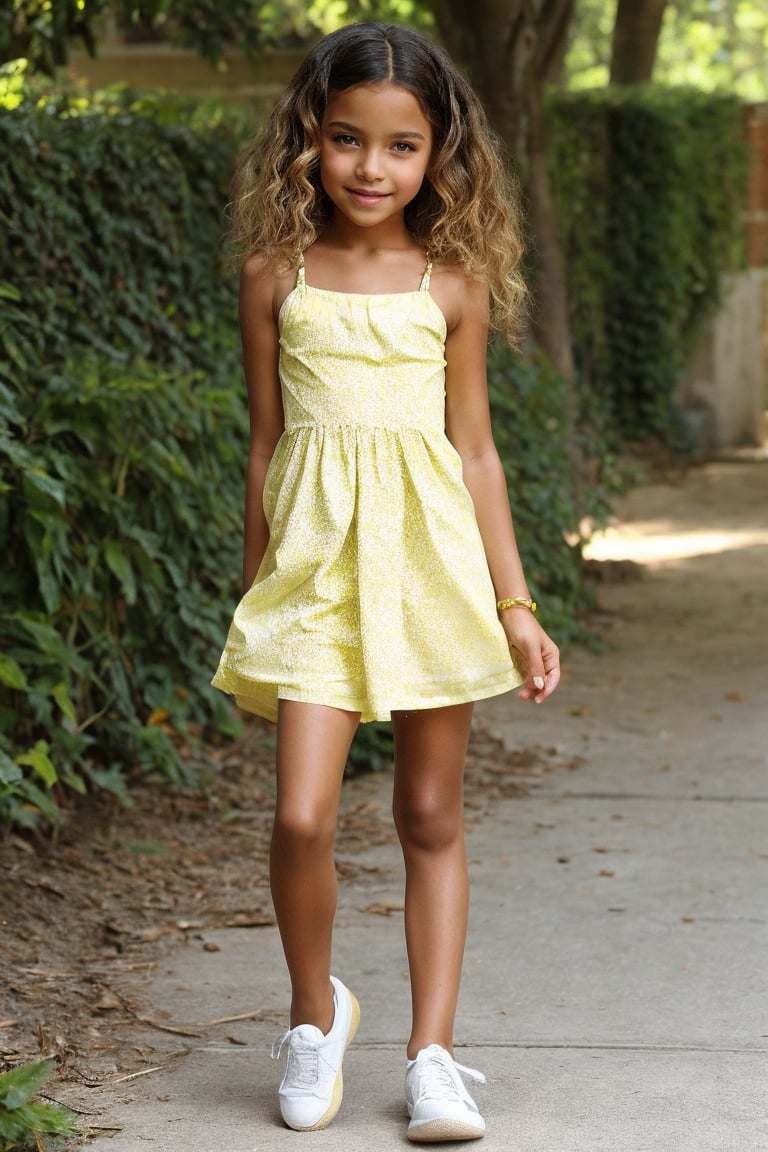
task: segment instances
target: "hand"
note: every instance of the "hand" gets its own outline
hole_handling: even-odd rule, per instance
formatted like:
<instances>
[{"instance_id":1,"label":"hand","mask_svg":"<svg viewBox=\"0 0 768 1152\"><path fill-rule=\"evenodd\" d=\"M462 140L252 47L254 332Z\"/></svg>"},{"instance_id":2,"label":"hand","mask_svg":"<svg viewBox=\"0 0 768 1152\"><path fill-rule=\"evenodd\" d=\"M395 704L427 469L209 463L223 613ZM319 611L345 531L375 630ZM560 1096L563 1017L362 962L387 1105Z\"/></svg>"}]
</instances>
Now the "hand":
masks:
<instances>
[{"instance_id":1,"label":"hand","mask_svg":"<svg viewBox=\"0 0 768 1152\"><path fill-rule=\"evenodd\" d=\"M500 617L513 657L518 656L516 663L521 664L526 677L525 681L519 693L519 698L539 704L554 692L560 680L559 650L540 625L533 614L525 607L513 607L502 612Z\"/></svg>"}]
</instances>

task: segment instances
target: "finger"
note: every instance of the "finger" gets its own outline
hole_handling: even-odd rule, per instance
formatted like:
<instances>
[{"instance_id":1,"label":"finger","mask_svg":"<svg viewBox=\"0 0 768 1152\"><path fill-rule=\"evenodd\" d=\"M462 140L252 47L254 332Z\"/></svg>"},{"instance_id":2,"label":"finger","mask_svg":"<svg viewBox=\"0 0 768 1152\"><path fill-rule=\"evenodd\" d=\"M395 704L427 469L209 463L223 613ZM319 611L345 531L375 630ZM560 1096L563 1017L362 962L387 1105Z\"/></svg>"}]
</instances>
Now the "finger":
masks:
<instances>
[{"instance_id":1,"label":"finger","mask_svg":"<svg viewBox=\"0 0 768 1152\"><path fill-rule=\"evenodd\" d=\"M519 692L519 697L525 701L534 697L545 688L546 678L542 676L536 676L534 677L528 676Z\"/></svg>"},{"instance_id":2,"label":"finger","mask_svg":"<svg viewBox=\"0 0 768 1152\"><path fill-rule=\"evenodd\" d=\"M528 700L536 698L546 687L546 675L533 675L529 673L524 682L518 694L521 700Z\"/></svg>"},{"instance_id":3,"label":"finger","mask_svg":"<svg viewBox=\"0 0 768 1152\"><path fill-rule=\"evenodd\" d=\"M539 653L528 661L529 673L523 686L519 693L519 698L525 701L532 700L536 703L540 703L553 693L558 685L560 678L559 653L556 648L552 651L547 651L542 658ZM538 664L539 670L534 670L534 664Z\"/></svg>"},{"instance_id":4,"label":"finger","mask_svg":"<svg viewBox=\"0 0 768 1152\"><path fill-rule=\"evenodd\" d=\"M525 679L525 683L533 689L543 687L546 674L544 655L539 645L534 641L530 641L516 644L516 650L520 657L520 667Z\"/></svg>"},{"instance_id":5,"label":"finger","mask_svg":"<svg viewBox=\"0 0 768 1152\"><path fill-rule=\"evenodd\" d=\"M560 667L558 663L548 671L545 677L542 689L536 696L536 703L541 702L552 694L558 686L560 679Z\"/></svg>"}]
</instances>

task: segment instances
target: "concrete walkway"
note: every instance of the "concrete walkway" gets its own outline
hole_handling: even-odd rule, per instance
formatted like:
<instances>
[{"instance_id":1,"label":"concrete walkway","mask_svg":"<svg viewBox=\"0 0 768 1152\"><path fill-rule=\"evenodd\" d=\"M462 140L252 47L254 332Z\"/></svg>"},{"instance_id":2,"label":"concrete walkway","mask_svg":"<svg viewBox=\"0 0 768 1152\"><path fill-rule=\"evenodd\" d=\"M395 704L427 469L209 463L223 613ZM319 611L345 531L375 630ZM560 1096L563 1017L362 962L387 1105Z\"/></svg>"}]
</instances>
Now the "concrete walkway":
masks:
<instances>
[{"instance_id":1,"label":"concrete walkway","mask_svg":"<svg viewBox=\"0 0 768 1152\"><path fill-rule=\"evenodd\" d=\"M629 503L630 524L603 544L603 553L650 559L643 580L606 585L600 592L612 645L603 655L573 654L562 690L540 710L503 697L480 706L510 748L545 743L564 761L581 758L579 766L531 779L529 797L497 801L468 833L473 902L457 1034L459 1061L484 1071L489 1083L473 1090L488 1124L485 1152L768 1152L768 709L768 464L712 465L678 489L644 490ZM287 983L276 929L205 933L221 950L179 949L168 968L142 991L171 1022L207 1021L263 1009L270 1018L209 1027L200 1041L167 1036L167 1049L193 1049L163 1070L123 1084L102 1123L122 1130L88 1143L93 1152L257 1152L294 1147L379 1152L407 1147L402 1084L410 1005L400 915L371 915L370 906L402 903L402 868L395 843L364 853L365 874L342 887L336 939L336 971L357 992L362 1008L361 1028L345 1062L345 1100L331 1128L308 1136L283 1129L275 1101L280 1068L269 1059L270 1044L285 1026ZM357 784L373 801L389 806L388 778L383 775ZM702 524L721 541L710 553L691 542ZM709 483L729 496L707 502ZM747 513L738 491L752 493ZM158 1032L145 1037L158 1048Z\"/></svg>"}]
</instances>

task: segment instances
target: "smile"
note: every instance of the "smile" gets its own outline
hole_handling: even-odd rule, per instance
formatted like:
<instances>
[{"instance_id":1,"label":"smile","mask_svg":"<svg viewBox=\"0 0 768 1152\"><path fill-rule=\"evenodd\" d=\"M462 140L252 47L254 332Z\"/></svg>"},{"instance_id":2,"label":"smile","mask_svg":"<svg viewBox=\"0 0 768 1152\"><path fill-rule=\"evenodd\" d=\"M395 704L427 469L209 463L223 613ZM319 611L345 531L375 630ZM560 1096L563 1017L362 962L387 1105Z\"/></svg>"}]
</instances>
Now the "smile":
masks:
<instances>
[{"instance_id":1,"label":"smile","mask_svg":"<svg viewBox=\"0 0 768 1152\"><path fill-rule=\"evenodd\" d=\"M347 190L352 199L359 203L369 205L376 205L388 198L389 194L358 189L351 188Z\"/></svg>"}]
</instances>

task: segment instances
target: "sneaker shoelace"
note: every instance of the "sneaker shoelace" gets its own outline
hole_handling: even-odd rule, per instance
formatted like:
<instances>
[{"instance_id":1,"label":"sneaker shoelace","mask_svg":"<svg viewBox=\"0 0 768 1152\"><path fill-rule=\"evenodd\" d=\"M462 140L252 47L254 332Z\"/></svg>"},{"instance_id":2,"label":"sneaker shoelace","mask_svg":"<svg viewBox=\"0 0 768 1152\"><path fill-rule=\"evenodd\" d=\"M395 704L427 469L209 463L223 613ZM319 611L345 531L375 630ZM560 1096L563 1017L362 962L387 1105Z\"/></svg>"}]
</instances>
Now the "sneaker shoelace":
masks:
<instances>
[{"instance_id":1,"label":"sneaker shoelace","mask_svg":"<svg viewBox=\"0 0 768 1152\"><path fill-rule=\"evenodd\" d=\"M279 1061L284 1045L289 1042L286 1071L286 1076L291 1082L294 1087L311 1089L317 1084L319 1067L319 1053L317 1048L309 1046L292 1047L290 1043L292 1033L289 1029L279 1039L272 1044L271 1058Z\"/></svg>"},{"instance_id":2,"label":"sneaker shoelace","mask_svg":"<svg viewBox=\"0 0 768 1152\"><path fill-rule=\"evenodd\" d=\"M433 1056L426 1060L420 1070L420 1099L427 1099L434 1098L443 1099L446 1094L446 1090L457 1099L463 1098L457 1087L455 1078L452 1073L454 1069L477 1083L486 1083L486 1077L477 1070L466 1067L451 1059L447 1053L445 1057Z\"/></svg>"}]
</instances>

